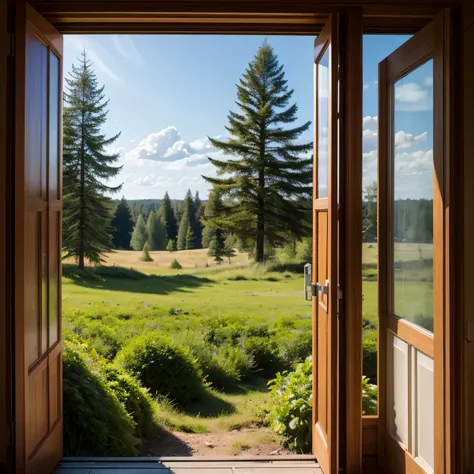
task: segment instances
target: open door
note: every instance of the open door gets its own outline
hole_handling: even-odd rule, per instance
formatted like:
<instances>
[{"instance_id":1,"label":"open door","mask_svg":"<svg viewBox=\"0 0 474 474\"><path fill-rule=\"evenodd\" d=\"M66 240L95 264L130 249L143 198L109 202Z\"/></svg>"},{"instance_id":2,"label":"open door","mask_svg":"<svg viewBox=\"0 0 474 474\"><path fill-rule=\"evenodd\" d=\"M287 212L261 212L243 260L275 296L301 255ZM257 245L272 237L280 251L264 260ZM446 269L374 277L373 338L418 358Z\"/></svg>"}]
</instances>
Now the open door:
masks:
<instances>
[{"instance_id":1,"label":"open door","mask_svg":"<svg viewBox=\"0 0 474 474\"><path fill-rule=\"evenodd\" d=\"M448 115L444 107L445 94L443 53L446 49L444 12L442 13L379 64L379 213L378 218L379 272L379 437L380 463L391 473L447 473L446 454L450 450L446 414L448 386L445 371L449 346L446 298L447 290L446 268L447 262L447 210L449 206L449 156L444 139Z\"/></svg>"},{"instance_id":2,"label":"open door","mask_svg":"<svg viewBox=\"0 0 474 474\"><path fill-rule=\"evenodd\" d=\"M335 474L338 470L338 313L337 290L337 198L338 170L337 166L338 150L337 126L338 122L338 69L337 38L338 16L333 13L315 42L315 120L313 206L313 373L313 452L325 474Z\"/></svg>"},{"instance_id":3,"label":"open door","mask_svg":"<svg viewBox=\"0 0 474 474\"><path fill-rule=\"evenodd\" d=\"M62 36L26 3L17 2L15 8L15 49L14 54L15 98L14 239L14 369L15 465L17 473L34 473L43 474L51 472L62 456L63 433L62 408L61 280L62 134Z\"/></svg>"}]
</instances>

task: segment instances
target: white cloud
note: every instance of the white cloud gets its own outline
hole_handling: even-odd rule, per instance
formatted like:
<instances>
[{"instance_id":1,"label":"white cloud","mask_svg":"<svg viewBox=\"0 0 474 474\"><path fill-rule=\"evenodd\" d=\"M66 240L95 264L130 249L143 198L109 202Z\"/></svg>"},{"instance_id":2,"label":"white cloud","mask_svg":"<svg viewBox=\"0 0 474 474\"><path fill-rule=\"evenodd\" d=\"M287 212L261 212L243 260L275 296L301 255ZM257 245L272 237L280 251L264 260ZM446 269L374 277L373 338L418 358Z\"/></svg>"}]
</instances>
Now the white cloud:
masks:
<instances>
[{"instance_id":1,"label":"white cloud","mask_svg":"<svg viewBox=\"0 0 474 474\"><path fill-rule=\"evenodd\" d=\"M428 136L427 132L424 132L416 136L412 134L400 131L395 134L395 148L409 148L417 142L426 141Z\"/></svg>"},{"instance_id":2,"label":"white cloud","mask_svg":"<svg viewBox=\"0 0 474 474\"><path fill-rule=\"evenodd\" d=\"M433 86L433 77L431 76L426 76L423 82L424 85L429 87Z\"/></svg>"},{"instance_id":3,"label":"white cloud","mask_svg":"<svg viewBox=\"0 0 474 474\"><path fill-rule=\"evenodd\" d=\"M371 84L364 84L363 86L363 90L365 90L369 89L370 85Z\"/></svg>"},{"instance_id":4,"label":"white cloud","mask_svg":"<svg viewBox=\"0 0 474 474\"><path fill-rule=\"evenodd\" d=\"M375 131L377 131L378 127L378 117L376 116L367 116L363 118L363 128L365 129L369 129Z\"/></svg>"},{"instance_id":5,"label":"white cloud","mask_svg":"<svg viewBox=\"0 0 474 474\"><path fill-rule=\"evenodd\" d=\"M397 109L401 111L427 111L432 110L432 97L430 92L419 83L406 83L395 86L395 99L397 103Z\"/></svg>"}]
</instances>

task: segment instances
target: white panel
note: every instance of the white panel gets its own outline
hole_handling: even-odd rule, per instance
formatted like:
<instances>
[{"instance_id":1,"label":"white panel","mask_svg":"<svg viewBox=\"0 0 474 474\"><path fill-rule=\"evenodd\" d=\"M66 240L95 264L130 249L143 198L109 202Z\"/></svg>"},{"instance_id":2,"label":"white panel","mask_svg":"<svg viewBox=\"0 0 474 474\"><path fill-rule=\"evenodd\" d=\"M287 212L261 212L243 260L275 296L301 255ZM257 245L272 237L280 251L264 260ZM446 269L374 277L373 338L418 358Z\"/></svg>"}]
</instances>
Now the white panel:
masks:
<instances>
[{"instance_id":1,"label":"white panel","mask_svg":"<svg viewBox=\"0 0 474 474\"><path fill-rule=\"evenodd\" d=\"M393 437L408 448L409 444L409 348L408 344L389 331L389 339L390 343L389 348L390 353L389 358L390 363L388 368L390 373L391 390L389 390L389 406L388 408L390 432Z\"/></svg>"},{"instance_id":2,"label":"white panel","mask_svg":"<svg viewBox=\"0 0 474 474\"><path fill-rule=\"evenodd\" d=\"M415 456L419 458L433 471L434 467L434 360L419 351L416 351L416 387L415 404L416 436Z\"/></svg>"}]
</instances>

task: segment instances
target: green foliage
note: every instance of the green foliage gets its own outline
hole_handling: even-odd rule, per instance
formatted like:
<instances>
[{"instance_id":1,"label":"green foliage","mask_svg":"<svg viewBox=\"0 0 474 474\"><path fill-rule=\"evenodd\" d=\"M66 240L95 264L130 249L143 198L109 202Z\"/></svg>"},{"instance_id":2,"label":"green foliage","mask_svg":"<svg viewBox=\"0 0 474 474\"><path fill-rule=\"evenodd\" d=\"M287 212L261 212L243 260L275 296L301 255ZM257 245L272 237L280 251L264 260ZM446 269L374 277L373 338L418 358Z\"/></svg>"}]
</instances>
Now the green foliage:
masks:
<instances>
[{"instance_id":1,"label":"green foliage","mask_svg":"<svg viewBox=\"0 0 474 474\"><path fill-rule=\"evenodd\" d=\"M137 437L143 440L149 438L157 430L157 425L155 417L154 402L150 395L143 388L135 378L128 374L121 368L107 364L103 370L104 376L108 384L124 407L128 414L130 414L135 424L135 432Z\"/></svg>"},{"instance_id":2,"label":"green foliage","mask_svg":"<svg viewBox=\"0 0 474 474\"><path fill-rule=\"evenodd\" d=\"M130 209L125 198L123 196L117 207L111 224L113 229L112 239L114 248L125 250L130 250L130 241L134 226L134 222L131 215Z\"/></svg>"},{"instance_id":3,"label":"green foliage","mask_svg":"<svg viewBox=\"0 0 474 474\"><path fill-rule=\"evenodd\" d=\"M64 455L69 456L130 456L137 455L140 441L135 435L135 423L120 402L114 389L105 381L100 372L98 364L94 364L82 347L65 342L63 356L63 407L64 429Z\"/></svg>"},{"instance_id":4,"label":"green foliage","mask_svg":"<svg viewBox=\"0 0 474 474\"><path fill-rule=\"evenodd\" d=\"M79 267L83 268L86 259L96 266L103 262L103 255L112 250L111 201L105 194L120 192L121 186L109 187L103 182L118 175L122 167L114 165L119 158L119 154L106 154L106 148L115 142L121 133L107 139L101 131L102 126L106 123L108 102L105 98L104 87L99 87L92 65L84 50L78 66L73 65L69 78L66 78L66 90L64 94L63 138L63 247L66 251L65 258L73 257L77 260Z\"/></svg>"},{"instance_id":5,"label":"green foliage","mask_svg":"<svg viewBox=\"0 0 474 474\"><path fill-rule=\"evenodd\" d=\"M155 211L151 210L149 214L148 219L146 224L146 228L147 232L149 249L153 251L158 250L164 250L168 240L165 227Z\"/></svg>"},{"instance_id":6,"label":"green foliage","mask_svg":"<svg viewBox=\"0 0 474 474\"><path fill-rule=\"evenodd\" d=\"M171 270L172 269L176 269L178 270L182 269L182 265L179 263L177 259L174 259L170 265Z\"/></svg>"},{"instance_id":7,"label":"green foliage","mask_svg":"<svg viewBox=\"0 0 474 474\"><path fill-rule=\"evenodd\" d=\"M287 446L291 449L300 452L310 452L311 434L312 402L312 358L308 357L303 363L298 364L293 372L289 372L278 373L275 379L269 382L269 386L271 391L272 402L266 418L266 420L274 431L283 437Z\"/></svg>"},{"instance_id":8,"label":"green foliage","mask_svg":"<svg viewBox=\"0 0 474 474\"><path fill-rule=\"evenodd\" d=\"M265 42L259 49L237 86L237 104L240 109L239 113L231 111L228 116L229 124L227 128L231 136L227 142L210 138L213 145L227 155L232 155L236 159L222 160L208 158L217 167L218 175L227 174L225 178L204 177L223 197L225 205L215 218L208 220L214 227L235 233L242 238L252 238L255 242L256 262L264 261L264 239L272 245L282 242L289 231L296 236L303 236L309 232L311 215L309 206L312 189L312 157L301 158L301 154L311 152L312 143L296 143L297 139L309 128L310 122L289 129L282 126L297 121L297 104L288 105L294 91L288 87L284 70L271 46Z\"/></svg>"},{"instance_id":9,"label":"green foliage","mask_svg":"<svg viewBox=\"0 0 474 474\"><path fill-rule=\"evenodd\" d=\"M202 376L196 361L191 356L188 351L175 344L170 340L156 333L147 335L139 336L129 343L117 356L117 362L129 372L137 377L144 386L150 389L151 395L158 395L167 396L178 404L185 405L200 396L202 388Z\"/></svg>"},{"instance_id":10,"label":"green foliage","mask_svg":"<svg viewBox=\"0 0 474 474\"><path fill-rule=\"evenodd\" d=\"M285 367L283 362L280 357L277 338L264 337L260 336L252 336L245 339L244 344L245 352L252 358L255 368L255 372L266 378L274 377L276 373L284 369Z\"/></svg>"},{"instance_id":11,"label":"green foliage","mask_svg":"<svg viewBox=\"0 0 474 474\"><path fill-rule=\"evenodd\" d=\"M146 225L142 213L138 217L132 236L131 241L131 246L133 250L143 250L143 248L148 239L148 235Z\"/></svg>"},{"instance_id":12,"label":"green foliage","mask_svg":"<svg viewBox=\"0 0 474 474\"><path fill-rule=\"evenodd\" d=\"M363 375L368 378L376 384L377 384L377 330L364 330L363 337L362 347L363 351Z\"/></svg>"},{"instance_id":13,"label":"green foliage","mask_svg":"<svg viewBox=\"0 0 474 474\"><path fill-rule=\"evenodd\" d=\"M194 200L189 189L184 200L183 213L180 222L178 233L177 246L178 250L183 250L187 249L187 239L188 229L190 227L194 241L188 243L194 246L190 248L199 248L201 242L196 240L196 235L200 235L200 225L197 219L197 215Z\"/></svg>"},{"instance_id":14,"label":"green foliage","mask_svg":"<svg viewBox=\"0 0 474 474\"><path fill-rule=\"evenodd\" d=\"M236 242L234 241L236 240L234 235L230 233L224 242L223 255L224 256L229 259L228 260L229 266L231 262L231 258L236 256L236 255L234 247Z\"/></svg>"},{"instance_id":15,"label":"green foliage","mask_svg":"<svg viewBox=\"0 0 474 474\"><path fill-rule=\"evenodd\" d=\"M166 245L166 250L170 252L173 252L177 250L176 244L175 240L170 239L168 242L167 247Z\"/></svg>"},{"instance_id":16,"label":"green foliage","mask_svg":"<svg viewBox=\"0 0 474 474\"><path fill-rule=\"evenodd\" d=\"M191 225L188 225L188 227L185 240L185 244L186 250L189 250L194 249L196 238L192 229Z\"/></svg>"},{"instance_id":17,"label":"green foliage","mask_svg":"<svg viewBox=\"0 0 474 474\"><path fill-rule=\"evenodd\" d=\"M214 259L219 265L223 261L222 257L224 254L224 240L222 236L222 232L220 230L216 230L210 242L209 246L208 255L214 257Z\"/></svg>"},{"instance_id":18,"label":"green foliage","mask_svg":"<svg viewBox=\"0 0 474 474\"><path fill-rule=\"evenodd\" d=\"M146 241L143 247L143 253L141 259L144 262L149 262L153 261L153 259L150 255L149 253L150 249L149 243L147 242Z\"/></svg>"},{"instance_id":19,"label":"green foliage","mask_svg":"<svg viewBox=\"0 0 474 474\"><path fill-rule=\"evenodd\" d=\"M373 182L364 189L364 193L363 200L364 204L362 209L363 217L362 231L363 233L363 241L368 242L372 242L376 241L377 235L377 182Z\"/></svg>"},{"instance_id":20,"label":"green foliage","mask_svg":"<svg viewBox=\"0 0 474 474\"><path fill-rule=\"evenodd\" d=\"M222 203L219 192L213 189L212 189L209 194L208 200L205 206L204 213L201 219L205 226L202 233L202 248L209 248L211 240L215 235L216 231L216 227L212 223L213 218L216 218L222 207Z\"/></svg>"},{"instance_id":21,"label":"green foliage","mask_svg":"<svg viewBox=\"0 0 474 474\"><path fill-rule=\"evenodd\" d=\"M285 367L289 368L293 366L295 362L301 362L312 354L312 334L310 330L303 332L283 332L281 338L278 343L279 344L280 358Z\"/></svg>"},{"instance_id":22,"label":"green foliage","mask_svg":"<svg viewBox=\"0 0 474 474\"><path fill-rule=\"evenodd\" d=\"M370 383L370 378L362 376L362 415L377 415L378 395L378 390L376 385Z\"/></svg>"},{"instance_id":23,"label":"green foliage","mask_svg":"<svg viewBox=\"0 0 474 474\"><path fill-rule=\"evenodd\" d=\"M165 194L159 210L158 211L158 215L162 223L166 230L166 234L168 239L176 241L178 232L177 227L177 223L176 219L168 193L167 191Z\"/></svg>"}]
</instances>

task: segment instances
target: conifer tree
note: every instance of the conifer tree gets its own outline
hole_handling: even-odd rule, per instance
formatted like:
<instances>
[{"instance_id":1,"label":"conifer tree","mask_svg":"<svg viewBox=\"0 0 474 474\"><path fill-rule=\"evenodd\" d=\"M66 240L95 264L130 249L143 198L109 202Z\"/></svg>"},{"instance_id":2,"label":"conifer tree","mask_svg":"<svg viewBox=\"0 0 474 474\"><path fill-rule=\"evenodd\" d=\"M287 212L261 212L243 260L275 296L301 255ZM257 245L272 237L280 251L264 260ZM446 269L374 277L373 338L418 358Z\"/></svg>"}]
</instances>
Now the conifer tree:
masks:
<instances>
[{"instance_id":1,"label":"conifer tree","mask_svg":"<svg viewBox=\"0 0 474 474\"><path fill-rule=\"evenodd\" d=\"M196 241L196 232L195 230L197 226L196 212L195 210L193 198L190 190L188 190L184 201L183 210L183 214L181 219L179 228L178 233L177 246L178 250L186 250L186 235L188 231L188 226L190 226L193 232L195 239L193 248L197 248Z\"/></svg>"},{"instance_id":2,"label":"conifer tree","mask_svg":"<svg viewBox=\"0 0 474 474\"><path fill-rule=\"evenodd\" d=\"M65 257L75 257L80 268L84 267L85 259L96 265L103 262L103 255L112 249L112 232L110 207L111 201L105 194L120 192L121 186L107 186L105 182L119 174L122 166L114 166L119 158L119 153L106 153L106 147L114 143L121 133L108 138L100 131L107 119L108 100L105 99L104 86L100 87L85 50L79 59L79 66L73 65L69 78L66 78L66 89L64 93L63 142L63 178L64 188L63 211L63 246L66 251Z\"/></svg>"},{"instance_id":3,"label":"conifer tree","mask_svg":"<svg viewBox=\"0 0 474 474\"><path fill-rule=\"evenodd\" d=\"M214 220L216 227L235 233L242 238L253 237L255 244L257 261L263 261L265 240L272 244L283 241L283 235L290 231L297 237L309 231L310 224L307 220L307 211L301 200L309 200L312 192L312 157L301 157L312 149L312 143L296 143L297 139L310 127L310 122L289 129L285 126L296 121L298 108L296 104L288 105L294 91L288 87L284 70L271 46L265 42L259 49L237 86L237 102L240 112L229 111L227 129L231 137L226 141L209 138L213 146L234 158L224 161L208 158L216 166L218 175L228 175L220 178L203 177L221 193L227 205Z\"/></svg>"},{"instance_id":4,"label":"conifer tree","mask_svg":"<svg viewBox=\"0 0 474 474\"><path fill-rule=\"evenodd\" d=\"M196 238L192 229L191 225L188 225L188 229L186 235L185 246L186 250L191 250L195 248L195 242Z\"/></svg>"},{"instance_id":5,"label":"conifer tree","mask_svg":"<svg viewBox=\"0 0 474 474\"><path fill-rule=\"evenodd\" d=\"M158 213L161 221L165 228L168 239L175 240L177 237L177 223L171 202L168 192L166 192L159 208Z\"/></svg>"},{"instance_id":6,"label":"conifer tree","mask_svg":"<svg viewBox=\"0 0 474 474\"><path fill-rule=\"evenodd\" d=\"M133 250L142 250L144 246L148 239L147 229L144 218L143 218L142 214L139 214L132 236L131 241L131 246Z\"/></svg>"},{"instance_id":7,"label":"conifer tree","mask_svg":"<svg viewBox=\"0 0 474 474\"><path fill-rule=\"evenodd\" d=\"M203 222L204 226L202 233L202 240L201 240L203 248L208 248L211 240L215 233L215 228L212 223L213 219L217 217L222 206L222 203L220 199L219 193L214 189L210 191L207 203L206 203L201 221Z\"/></svg>"},{"instance_id":8,"label":"conifer tree","mask_svg":"<svg viewBox=\"0 0 474 474\"><path fill-rule=\"evenodd\" d=\"M134 222L131 215L130 208L124 196L122 197L116 209L112 222L113 234L112 236L114 248L118 249L129 250L130 246L131 235L134 227Z\"/></svg>"},{"instance_id":9,"label":"conifer tree","mask_svg":"<svg viewBox=\"0 0 474 474\"><path fill-rule=\"evenodd\" d=\"M234 250L235 241L235 237L233 234L229 234L227 238L225 239L224 244L223 253L222 251L223 256L227 257L228 258L229 266L231 263L231 258L236 256L235 249Z\"/></svg>"},{"instance_id":10,"label":"conifer tree","mask_svg":"<svg viewBox=\"0 0 474 474\"><path fill-rule=\"evenodd\" d=\"M195 232L196 245L200 247L201 245L202 239L203 225L201 220L204 214L204 206L200 198L199 192L196 191L194 199L194 203L196 218L196 226L194 230Z\"/></svg>"},{"instance_id":11,"label":"conifer tree","mask_svg":"<svg viewBox=\"0 0 474 474\"><path fill-rule=\"evenodd\" d=\"M167 245L166 250L170 252L173 252L177 250L176 245L176 241L172 239L170 239Z\"/></svg>"},{"instance_id":12,"label":"conifer tree","mask_svg":"<svg viewBox=\"0 0 474 474\"><path fill-rule=\"evenodd\" d=\"M222 257L224 253L224 241L221 230L217 230L215 234L212 238L209 245L208 255L213 256L215 261L219 264L223 261Z\"/></svg>"},{"instance_id":13,"label":"conifer tree","mask_svg":"<svg viewBox=\"0 0 474 474\"><path fill-rule=\"evenodd\" d=\"M145 242L144 246L143 247L143 253L141 259L141 260L145 262L149 262L153 261L153 259L150 255L149 253L150 249L148 242Z\"/></svg>"}]
</instances>

